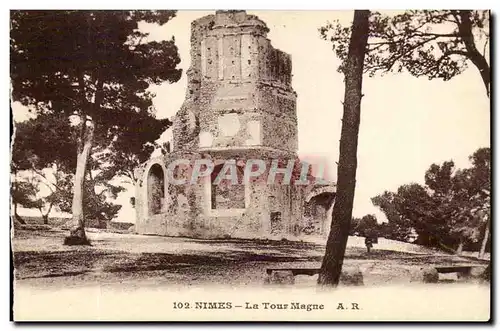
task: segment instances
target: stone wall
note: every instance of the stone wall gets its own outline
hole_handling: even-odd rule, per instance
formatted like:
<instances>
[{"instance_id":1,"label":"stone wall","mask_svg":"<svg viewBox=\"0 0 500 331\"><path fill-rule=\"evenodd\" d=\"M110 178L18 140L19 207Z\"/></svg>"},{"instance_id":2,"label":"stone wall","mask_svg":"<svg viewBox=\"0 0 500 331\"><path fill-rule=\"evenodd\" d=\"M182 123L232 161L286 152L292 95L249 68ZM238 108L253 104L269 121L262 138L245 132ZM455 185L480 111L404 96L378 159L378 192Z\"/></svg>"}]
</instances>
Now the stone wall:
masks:
<instances>
[{"instance_id":1,"label":"stone wall","mask_svg":"<svg viewBox=\"0 0 500 331\"><path fill-rule=\"evenodd\" d=\"M177 158L184 158L192 161L201 158L225 159L226 155L214 153L213 155L190 153L176 153L152 160L147 164L137 187L137 197L141 197L136 205L138 216L137 233L208 238L222 238L227 237L250 238L268 238L277 239L304 234L304 230L311 225L309 223L313 218L320 227L320 231L325 229L327 219L326 214L333 202L333 194L319 190L315 190L315 185L290 185L281 183L278 176L275 184L269 184L264 180L257 178L244 186L244 208L238 205L215 208L212 203L212 189L213 178L206 177L193 184L176 185L167 181L165 185L165 196L161 213L158 214L151 212L149 197L152 188L150 179L152 169L166 169L167 165ZM175 179L190 178L190 171L176 171L173 175ZM257 157L248 151L247 154L239 154L239 157L248 159ZM261 179L266 179L268 174L264 174ZM270 159L267 165L270 169Z\"/></svg>"}]
</instances>

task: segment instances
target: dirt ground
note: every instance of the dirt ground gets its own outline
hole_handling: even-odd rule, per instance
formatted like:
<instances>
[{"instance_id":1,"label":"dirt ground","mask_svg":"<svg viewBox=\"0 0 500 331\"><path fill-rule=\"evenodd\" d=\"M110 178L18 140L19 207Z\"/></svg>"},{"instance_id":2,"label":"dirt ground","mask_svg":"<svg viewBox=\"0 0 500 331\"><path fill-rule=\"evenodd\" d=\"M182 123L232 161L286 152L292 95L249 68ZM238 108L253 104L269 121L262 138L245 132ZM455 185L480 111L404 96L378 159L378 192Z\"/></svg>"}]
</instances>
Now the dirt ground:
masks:
<instances>
[{"instance_id":1,"label":"dirt ground","mask_svg":"<svg viewBox=\"0 0 500 331\"><path fill-rule=\"evenodd\" d=\"M12 240L13 259L15 270L16 287L24 285L45 287L50 286L79 287L99 284L99 286L126 284L128 288L176 284L184 286L212 285L247 286L262 285L265 277L265 269L269 267L304 267L319 268L324 250L324 245L304 242L230 239L213 240L121 234L105 232L89 232L88 236L92 242L92 246L62 246L65 231L53 229L51 230L16 230ZM484 264L488 262L469 258L459 257L425 249L420 249L415 252L394 247L388 244L375 245L373 251L368 255L359 238L352 237L349 241L344 265L357 265L363 273L365 286L409 283L411 272L427 265ZM315 284L316 276L296 276L297 285L311 286ZM453 277L449 277L441 281L448 282L453 281Z\"/></svg>"}]
</instances>

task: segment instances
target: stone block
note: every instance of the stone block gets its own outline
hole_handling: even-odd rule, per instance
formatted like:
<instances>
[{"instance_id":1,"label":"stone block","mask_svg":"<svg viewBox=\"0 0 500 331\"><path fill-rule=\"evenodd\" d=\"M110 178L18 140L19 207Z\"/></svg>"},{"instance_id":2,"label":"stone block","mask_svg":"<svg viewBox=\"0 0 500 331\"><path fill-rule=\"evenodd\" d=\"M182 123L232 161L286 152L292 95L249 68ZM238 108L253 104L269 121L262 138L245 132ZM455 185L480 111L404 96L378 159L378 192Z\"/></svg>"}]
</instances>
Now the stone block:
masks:
<instances>
[{"instance_id":1,"label":"stone block","mask_svg":"<svg viewBox=\"0 0 500 331\"><path fill-rule=\"evenodd\" d=\"M283 271L279 270L281 271L273 271L270 276L269 275L266 279L266 283L270 284L291 285L295 284L295 278L292 272L293 271Z\"/></svg>"},{"instance_id":2,"label":"stone block","mask_svg":"<svg viewBox=\"0 0 500 331\"><path fill-rule=\"evenodd\" d=\"M437 283L439 279L439 274L437 270L433 267L421 267L420 269L412 271L411 273L411 277L410 281L412 282L429 283Z\"/></svg>"},{"instance_id":3,"label":"stone block","mask_svg":"<svg viewBox=\"0 0 500 331\"><path fill-rule=\"evenodd\" d=\"M363 276L362 272L358 266L344 266L342 269L341 276L340 274L339 284L343 285L352 286L360 286L364 285Z\"/></svg>"},{"instance_id":4,"label":"stone block","mask_svg":"<svg viewBox=\"0 0 500 331\"><path fill-rule=\"evenodd\" d=\"M487 267L477 266L479 267L472 267L469 272L459 272L457 273L458 279L463 281L474 280L478 281L484 280L486 271L487 273Z\"/></svg>"}]
</instances>

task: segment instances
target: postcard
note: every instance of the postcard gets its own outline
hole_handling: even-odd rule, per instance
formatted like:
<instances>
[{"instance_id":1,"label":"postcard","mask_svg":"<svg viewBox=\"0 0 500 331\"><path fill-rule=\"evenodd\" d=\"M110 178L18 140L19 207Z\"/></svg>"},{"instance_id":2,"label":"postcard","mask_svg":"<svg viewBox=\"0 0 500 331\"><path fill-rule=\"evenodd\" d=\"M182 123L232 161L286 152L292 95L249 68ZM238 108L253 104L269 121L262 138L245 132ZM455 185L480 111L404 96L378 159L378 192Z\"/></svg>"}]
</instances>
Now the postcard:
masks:
<instances>
[{"instance_id":1,"label":"postcard","mask_svg":"<svg viewBox=\"0 0 500 331\"><path fill-rule=\"evenodd\" d=\"M354 322L375 321L464 321L487 322L491 319L491 283L490 14L488 10L329 11L175 10L11 10L10 15L10 90L13 127L11 143L11 231L13 306L13 321L205 321Z\"/></svg>"}]
</instances>

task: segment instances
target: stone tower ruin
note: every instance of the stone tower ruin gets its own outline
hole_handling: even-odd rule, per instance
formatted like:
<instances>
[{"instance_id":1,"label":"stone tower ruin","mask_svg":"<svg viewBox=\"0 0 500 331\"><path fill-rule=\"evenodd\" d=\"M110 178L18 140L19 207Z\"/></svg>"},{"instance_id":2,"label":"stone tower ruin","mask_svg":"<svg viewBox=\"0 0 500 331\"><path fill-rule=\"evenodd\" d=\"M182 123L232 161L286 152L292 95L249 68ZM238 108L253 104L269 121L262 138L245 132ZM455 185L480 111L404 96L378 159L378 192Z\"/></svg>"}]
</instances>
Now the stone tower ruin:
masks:
<instances>
[{"instance_id":1,"label":"stone tower ruin","mask_svg":"<svg viewBox=\"0 0 500 331\"><path fill-rule=\"evenodd\" d=\"M187 72L188 84L184 103L174 118L173 131L173 148L171 153L149 161L139 171L141 180L137 183L136 206L137 216L136 229L137 233L202 237L279 237L297 235L305 227L304 216L308 214L321 217L320 226L324 230L328 212L333 202L334 189L332 185L310 185L300 186L259 183L243 183L226 187L215 185L209 180L183 185L173 185L166 174L169 166L180 159L196 160L202 158L214 160L214 176L221 170L223 160L236 160L239 170L247 160L254 159L275 160L297 160L298 138L296 108L296 94L292 87L292 63L290 55L273 47L267 36L269 29L261 19L244 11L218 11L213 15L205 16L191 23L191 66Z\"/></svg>"}]
</instances>

